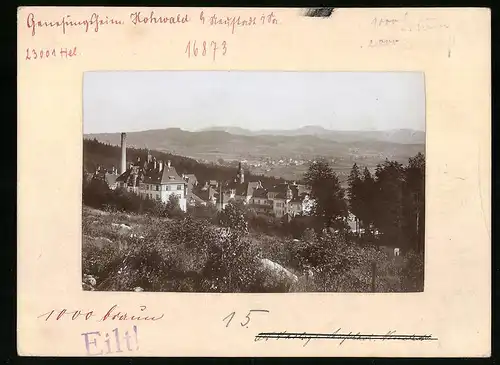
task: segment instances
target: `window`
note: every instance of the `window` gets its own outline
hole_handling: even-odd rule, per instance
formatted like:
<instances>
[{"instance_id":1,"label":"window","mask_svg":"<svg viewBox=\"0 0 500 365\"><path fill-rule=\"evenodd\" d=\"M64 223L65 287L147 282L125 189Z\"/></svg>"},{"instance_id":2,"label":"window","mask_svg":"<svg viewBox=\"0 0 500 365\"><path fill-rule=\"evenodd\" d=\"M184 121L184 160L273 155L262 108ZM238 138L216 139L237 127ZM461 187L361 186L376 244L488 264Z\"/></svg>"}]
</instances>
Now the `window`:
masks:
<instances>
[{"instance_id":1,"label":"window","mask_svg":"<svg viewBox=\"0 0 500 365\"><path fill-rule=\"evenodd\" d=\"M165 188L166 191L169 191L170 190L170 186L168 185L166 185Z\"/></svg>"},{"instance_id":2,"label":"window","mask_svg":"<svg viewBox=\"0 0 500 365\"><path fill-rule=\"evenodd\" d=\"M159 185L156 185L156 191L159 191Z\"/></svg>"},{"instance_id":3,"label":"window","mask_svg":"<svg viewBox=\"0 0 500 365\"><path fill-rule=\"evenodd\" d=\"M182 190L182 185L177 185L177 190Z\"/></svg>"},{"instance_id":4,"label":"window","mask_svg":"<svg viewBox=\"0 0 500 365\"><path fill-rule=\"evenodd\" d=\"M156 200L159 201L161 200L160 195L156 195Z\"/></svg>"}]
</instances>

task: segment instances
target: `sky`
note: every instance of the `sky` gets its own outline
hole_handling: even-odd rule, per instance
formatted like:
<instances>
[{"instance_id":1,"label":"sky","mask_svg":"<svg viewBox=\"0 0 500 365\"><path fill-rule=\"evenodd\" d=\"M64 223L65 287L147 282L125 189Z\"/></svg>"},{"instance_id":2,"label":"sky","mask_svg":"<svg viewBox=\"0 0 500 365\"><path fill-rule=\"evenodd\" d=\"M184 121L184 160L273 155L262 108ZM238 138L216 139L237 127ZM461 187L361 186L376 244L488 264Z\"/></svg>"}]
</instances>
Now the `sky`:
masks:
<instances>
[{"instance_id":1,"label":"sky","mask_svg":"<svg viewBox=\"0 0 500 365\"><path fill-rule=\"evenodd\" d=\"M309 125L315 125L334 130L379 130L402 129L425 130L425 97L424 74L417 72L286 72L226 71L104 71L106 72L85 72L83 87L83 124L84 133L130 132L174 127L192 131L217 126L233 126L254 130L277 129L294 129Z\"/></svg>"}]
</instances>

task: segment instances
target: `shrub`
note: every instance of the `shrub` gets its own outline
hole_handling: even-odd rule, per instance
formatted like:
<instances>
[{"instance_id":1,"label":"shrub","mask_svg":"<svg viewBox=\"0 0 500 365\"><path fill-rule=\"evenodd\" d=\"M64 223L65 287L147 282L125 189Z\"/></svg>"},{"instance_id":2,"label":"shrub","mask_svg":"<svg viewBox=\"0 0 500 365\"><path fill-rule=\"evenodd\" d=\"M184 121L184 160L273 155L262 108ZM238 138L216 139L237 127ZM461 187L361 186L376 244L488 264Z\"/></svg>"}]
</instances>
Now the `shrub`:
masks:
<instances>
[{"instance_id":1,"label":"shrub","mask_svg":"<svg viewBox=\"0 0 500 365\"><path fill-rule=\"evenodd\" d=\"M245 218L245 214L240 206L233 202L229 202L226 206L218 215L218 223L223 227L231 228L233 232L242 234L243 235L248 233L248 224Z\"/></svg>"},{"instance_id":2,"label":"shrub","mask_svg":"<svg viewBox=\"0 0 500 365\"><path fill-rule=\"evenodd\" d=\"M370 274L370 265L372 261L380 260L380 256L379 251L374 248L363 248L351 242L345 234L339 233L335 234L325 230L320 236L310 232L307 241L303 241L294 246L292 255L294 262L302 272L311 268L314 274L315 280L320 287L325 291L337 291L345 285L346 278L353 275L353 270L358 269L358 277L353 280L346 280L355 287L344 291L353 291L353 289L360 287L364 287L364 283L370 283L366 279Z\"/></svg>"},{"instance_id":3,"label":"shrub","mask_svg":"<svg viewBox=\"0 0 500 365\"><path fill-rule=\"evenodd\" d=\"M232 233L221 236L208 246L208 259L202 274L206 279L205 290L209 291L226 292L250 292L254 290L256 285L259 280L259 266L258 259L259 253L257 248L246 239L242 239L241 235Z\"/></svg>"},{"instance_id":4,"label":"shrub","mask_svg":"<svg viewBox=\"0 0 500 365\"><path fill-rule=\"evenodd\" d=\"M94 243L96 242L88 238L84 238L82 244L82 256L83 274L95 277L98 284L108 277L119 264L120 263L121 255L117 245L108 245L100 246Z\"/></svg>"},{"instance_id":5,"label":"shrub","mask_svg":"<svg viewBox=\"0 0 500 365\"><path fill-rule=\"evenodd\" d=\"M188 209L188 213L192 216L198 218L206 219L210 219L211 220L216 218L217 214L217 209L213 204L209 203L207 203L207 205L196 204L195 206L189 206Z\"/></svg>"},{"instance_id":6,"label":"shrub","mask_svg":"<svg viewBox=\"0 0 500 365\"><path fill-rule=\"evenodd\" d=\"M82 199L84 204L98 209L103 208L106 203L110 200L111 191L105 181L100 179L92 179L89 181L84 180L82 192Z\"/></svg>"},{"instance_id":7,"label":"shrub","mask_svg":"<svg viewBox=\"0 0 500 365\"><path fill-rule=\"evenodd\" d=\"M184 216L184 213L180 207L179 200L180 200L178 196L173 194L171 194L166 204L165 205L164 216L171 218L179 218Z\"/></svg>"}]
</instances>

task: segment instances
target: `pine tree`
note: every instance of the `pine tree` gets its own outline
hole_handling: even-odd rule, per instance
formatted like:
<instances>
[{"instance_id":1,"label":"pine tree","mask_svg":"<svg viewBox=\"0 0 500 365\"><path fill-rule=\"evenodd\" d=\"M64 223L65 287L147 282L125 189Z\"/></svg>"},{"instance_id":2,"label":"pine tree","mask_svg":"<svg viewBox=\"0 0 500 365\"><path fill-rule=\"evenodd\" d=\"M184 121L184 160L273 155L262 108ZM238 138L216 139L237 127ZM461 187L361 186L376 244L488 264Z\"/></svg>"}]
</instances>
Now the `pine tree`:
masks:
<instances>
[{"instance_id":1,"label":"pine tree","mask_svg":"<svg viewBox=\"0 0 500 365\"><path fill-rule=\"evenodd\" d=\"M402 165L395 161L390 161L386 159L382 165L378 164L375 174L376 177L375 186L376 195L374 204L375 208L374 216L375 220L375 226L382 231L385 244L395 247L401 247L401 244L405 242L403 234L403 196L404 170Z\"/></svg>"},{"instance_id":2,"label":"pine tree","mask_svg":"<svg viewBox=\"0 0 500 365\"><path fill-rule=\"evenodd\" d=\"M405 177L405 213L404 217L405 221L405 232L409 240L409 248L414 249L418 252L423 252L424 240L425 214L425 158L422 153L418 153L415 157L409 159L408 165L404 171Z\"/></svg>"},{"instance_id":3,"label":"pine tree","mask_svg":"<svg viewBox=\"0 0 500 365\"><path fill-rule=\"evenodd\" d=\"M370 227L374 222L374 211L375 187L375 182L372 175L367 167L365 167L363 173L362 182L360 192L360 198L362 202L363 206L360 216L361 221L362 220L364 227Z\"/></svg>"},{"instance_id":4,"label":"pine tree","mask_svg":"<svg viewBox=\"0 0 500 365\"><path fill-rule=\"evenodd\" d=\"M363 214L363 203L361 194L362 185L362 181L360 175L359 168L355 162L348 178L348 183L347 194L349 209L352 214L356 217L356 233L359 234L359 223L360 219Z\"/></svg>"}]
</instances>

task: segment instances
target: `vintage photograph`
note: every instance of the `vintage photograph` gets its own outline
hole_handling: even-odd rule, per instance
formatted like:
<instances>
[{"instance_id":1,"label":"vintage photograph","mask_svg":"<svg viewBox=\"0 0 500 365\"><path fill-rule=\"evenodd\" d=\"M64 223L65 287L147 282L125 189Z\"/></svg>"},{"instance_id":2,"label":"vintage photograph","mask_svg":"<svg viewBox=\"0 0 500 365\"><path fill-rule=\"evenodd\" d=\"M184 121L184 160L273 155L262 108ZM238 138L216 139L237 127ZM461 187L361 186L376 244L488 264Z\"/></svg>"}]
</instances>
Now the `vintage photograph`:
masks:
<instances>
[{"instance_id":1,"label":"vintage photograph","mask_svg":"<svg viewBox=\"0 0 500 365\"><path fill-rule=\"evenodd\" d=\"M417 72L297 72L217 71L106 71L83 73L82 245L82 289L98 291L250 293L323 292L420 292L424 290L425 214L425 74Z\"/></svg>"}]
</instances>

